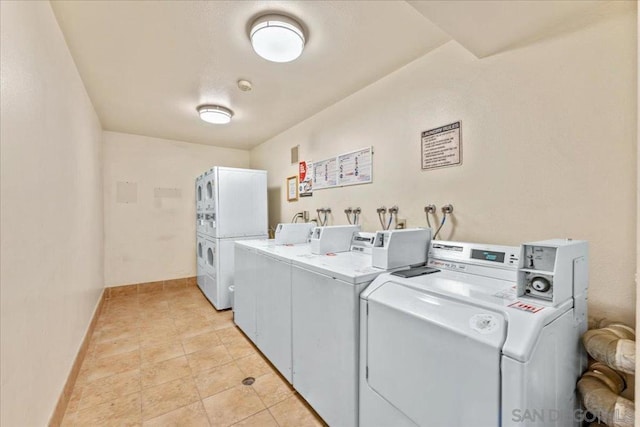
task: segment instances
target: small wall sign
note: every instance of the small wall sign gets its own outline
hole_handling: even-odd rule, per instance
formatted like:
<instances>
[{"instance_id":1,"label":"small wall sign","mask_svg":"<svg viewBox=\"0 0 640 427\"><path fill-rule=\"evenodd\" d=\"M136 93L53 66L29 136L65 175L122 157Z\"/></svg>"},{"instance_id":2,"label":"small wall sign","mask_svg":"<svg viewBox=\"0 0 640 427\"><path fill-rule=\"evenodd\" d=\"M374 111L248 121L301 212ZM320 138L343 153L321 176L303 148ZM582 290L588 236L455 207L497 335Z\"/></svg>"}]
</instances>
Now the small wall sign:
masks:
<instances>
[{"instance_id":1,"label":"small wall sign","mask_svg":"<svg viewBox=\"0 0 640 427\"><path fill-rule=\"evenodd\" d=\"M286 180L287 196L287 200L291 202L291 201L295 201L298 200L298 175L294 175L287 178Z\"/></svg>"},{"instance_id":2,"label":"small wall sign","mask_svg":"<svg viewBox=\"0 0 640 427\"><path fill-rule=\"evenodd\" d=\"M312 175L313 163L305 161L299 161L299 172L298 176L299 196L302 197L311 197L313 194L313 184Z\"/></svg>"},{"instance_id":3,"label":"small wall sign","mask_svg":"<svg viewBox=\"0 0 640 427\"><path fill-rule=\"evenodd\" d=\"M426 170L452 166L457 166L462 164L462 150L461 127L461 121L456 122L422 132L421 136L422 154L422 169Z\"/></svg>"}]
</instances>

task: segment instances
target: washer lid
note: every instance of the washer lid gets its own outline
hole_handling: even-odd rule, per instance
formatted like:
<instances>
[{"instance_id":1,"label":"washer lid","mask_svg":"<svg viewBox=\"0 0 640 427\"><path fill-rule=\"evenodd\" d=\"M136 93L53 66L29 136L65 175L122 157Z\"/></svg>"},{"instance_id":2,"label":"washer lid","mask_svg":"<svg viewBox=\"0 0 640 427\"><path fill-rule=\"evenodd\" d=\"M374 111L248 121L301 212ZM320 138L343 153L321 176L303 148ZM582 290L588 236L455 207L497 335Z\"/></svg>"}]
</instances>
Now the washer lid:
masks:
<instances>
[{"instance_id":1,"label":"washer lid","mask_svg":"<svg viewBox=\"0 0 640 427\"><path fill-rule=\"evenodd\" d=\"M291 264L293 258L301 254L311 254L311 248L309 243L302 243L304 244L284 245L266 245L257 249L260 254L277 259L284 262Z\"/></svg>"},{"instance_id":2,"label":"washer lid","mask_svg":"<svg viewBox=\"0 0 640 427\"><path fill-rule=\"evenodd\" d=\"M388 281L369 295L368 299L370 304L380 304L403 313L421 322L438 325L458 335L466 337L465 339L477 341L495 349L501 350L507 335L507 322L502 312L445 298L430 294L398 284L392 281Z\"/></svg>"},{"instance_id":3,"label":"washer lid","mask_svg":"<svg viewBox=\"0 0 640 427\"><path fill-rule=\"evenodd\" d=\"M309 254L300 254L293 258L293 264L297 266L353 284L367 283L372 281L378 276L386 272L386 270L373 267L371 254L365 254L354 252L343 252L329 255Z\"/></svg>"},{"instance_id":4,"label":"washer lid","mask_svg":"<svg viewBox=\"0 0 640 427\"><path fill-rule=\"evenodd\" d=\"M366 341L367 383L377 393L418 425L461 425L498 426L500 413L500 367L501 351L506 335L506 320L501 313L431 295L387 281L368 297Z\"/></svg>"},{"instance_id":5,"label":"washer lid","mask_svg":"<svg viewBox=\"0 0 640 427\"><path fill-rule=\"evenodd\" d=\"M471 274L443 270L437 273L411 278L403 278L386 274L381 275L361 293L361 299L370 299L376 294L377 289L390 283L398 287L404 287L412 289L425 298L437 297L463 304L480 309L503 314L509 323L506 340L502 350L504 354L516 360L524 362L528 361L532 354L539 336L543 328L572 307L574 300L569 300L557 307L537 303L533 304L524 302L516 296L515 283L503 280Z\"/></svg>"}]
</instances>

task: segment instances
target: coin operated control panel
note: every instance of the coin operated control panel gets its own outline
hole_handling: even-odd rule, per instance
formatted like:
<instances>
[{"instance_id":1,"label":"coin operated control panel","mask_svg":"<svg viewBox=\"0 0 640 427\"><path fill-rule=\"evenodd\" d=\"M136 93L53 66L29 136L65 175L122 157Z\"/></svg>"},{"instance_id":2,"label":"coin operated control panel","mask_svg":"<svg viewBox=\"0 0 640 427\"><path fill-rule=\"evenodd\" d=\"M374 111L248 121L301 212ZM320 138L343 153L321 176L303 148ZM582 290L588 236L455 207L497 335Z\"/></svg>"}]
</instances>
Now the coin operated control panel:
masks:
<instances>
[{"instance_id":1,"label":"coin operated control panel","mask_svg":"<svg viewBox=\"0 0 640 427\"><path fill-rule=\"evenodd\" d=\"M372 254L372 266L388 270L397 268L424 264L427 260L427 253L431 237L431 229L425 228L416 228L414 229L401 229L382 231L377 232L373 243Z\"/></svg>"},{"instance_id":2,"label":"coin operated control panel","mask_svg":"<svg viewBox=\"0 0 640 427\"><path fill-rule=\"evenodd\" d=\"M341 225L339 226L328 226L316 227L313 231L310 241L312 254L319 254L323 255L329 253L346 252L350 250L353 234L361 230L361 225Z\"/></svg>"},{"instance_id":3,"label":"coin operated control panel","mask_svg":"<svg viewBox=\"0 0 640 427\"><path fill-rule=\"evenodd\" d=\"M368 232L357 232L353 234L351 242L350 251L353 252L371 255L374 241L375 241L376 233Z\"/></svg>"},{"instance_id":4,"label":"coin operated control panel","mask_svg":"<svg viewBox=\"0 0 640 427\"><path fill-rule=\"evenodd\" d=\"M568 239L554 239L544 241L528 243L522 245L517 287L518 297L524 300L531 300L557 306L571 299L575 301L584 301L584 307L577 307L577 312L586 315L586 296L588 285L588 242Z\"/></svg>"},{"instance_id":5,"label":"coin operated control panel","mask_svg":"<svg viewBox=\"0 0 640 427\"><path fill-rule=\"evenodd\" d=\"M277 225L275 232L275 243L283 245L292 244L300 244L309 242L310 236L314 227L314 223L281 223Z\"/></svg>"}]
</instances>

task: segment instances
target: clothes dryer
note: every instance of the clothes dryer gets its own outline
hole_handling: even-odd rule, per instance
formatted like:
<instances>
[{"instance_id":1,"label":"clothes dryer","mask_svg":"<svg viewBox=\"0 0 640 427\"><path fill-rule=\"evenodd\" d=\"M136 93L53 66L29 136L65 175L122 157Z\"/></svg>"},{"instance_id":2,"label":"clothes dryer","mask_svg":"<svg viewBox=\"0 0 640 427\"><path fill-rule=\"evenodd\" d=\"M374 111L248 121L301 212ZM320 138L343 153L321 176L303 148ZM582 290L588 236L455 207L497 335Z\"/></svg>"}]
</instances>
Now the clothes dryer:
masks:
<instances>
[{"instance_id":1,"label":"clothes dryer","mask_svg":"<svg viewBox=\"0 0 640 427\"><path fill-rule=\"evenodd\" d=\"M195 182L196 186L195 192L196 198L196 211L199 213L204 211L205 206L204 202L205 198L204 175L201 175L197 177Z\"/></svg>"},{"instance_id":2,"label":"clothes dryer","mask_svg":"<svg viewBox=\"0 0 640 427\"><path fill-rule=\"evenodd\" d=\"M360 426L471 426L488 427L511 426L580 426L575 384L586 367L586 358L579 339L587 327L586 300L588 277L586 242L557 239L514 247L438 241L431 244L429 266L440 270L411 278L404 278L389 274L380 275L360 296ZM538 419L526 418L525 413L538 415Z\"/></svg>"},{"instance_id":3,"label":"clothes dryer","mask_svg":"<svg viewBox=\"0 0 640 427\"><path fill-rule=\"evenodd\" d=\"M216 166L207 171L199 182L203 193L203 210L197 213L196 222L196 232L206 237L205 273L198 282L202 291L217 310L231 308L230 290L233 285L234 253L233 242L237 240L267 238L267 171L221 167Z\"/></svg>"},{"instance_id":4,"label":"clothes dryer","mask_svg":"<svg viewBox=\"0 0 640 427\"><path fill-rule=\"evenodd\" d=\"M205 284L206 266L206 262L207 250L206 245L205 236L201 234L197 234L196 239L196 244L197 276L197 283L199 287L203 288Z\"/></svg>"}]
</instances>

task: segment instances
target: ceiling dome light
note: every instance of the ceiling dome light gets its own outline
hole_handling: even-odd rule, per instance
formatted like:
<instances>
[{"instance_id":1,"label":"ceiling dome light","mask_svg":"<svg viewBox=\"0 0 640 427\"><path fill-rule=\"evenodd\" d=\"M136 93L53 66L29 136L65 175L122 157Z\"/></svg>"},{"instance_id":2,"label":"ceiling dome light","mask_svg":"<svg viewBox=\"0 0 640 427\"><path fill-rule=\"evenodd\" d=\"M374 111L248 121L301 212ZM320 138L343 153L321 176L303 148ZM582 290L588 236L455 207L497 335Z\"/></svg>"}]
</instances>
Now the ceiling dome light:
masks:
<instances>
[{"instance_id":1,"label":"ceiling dome light","mask_svg":"<svg viewBox=\"0 0 640 427\"><path fill-rule=\"evenodd\" d=\"M305 35L299 23L292 19L281 15L270 14L262 16L256 19L251 26L250 37L254 51L260 56L270 61L283 63L293 61L301 55L305 45Z\"/></svg>"},{"instance_id":2,"label":"ceiling dome light","mask_svg":"<svg viewBox=\"0 0 640 427\"><path fill-rule=\"evenodd\" d=\"M227 108L221 106L213 105L202 105L197 108L200 117L203 121L214 124L226 124L230 122L234 112Z\"/></svg>"}]
</instances>

